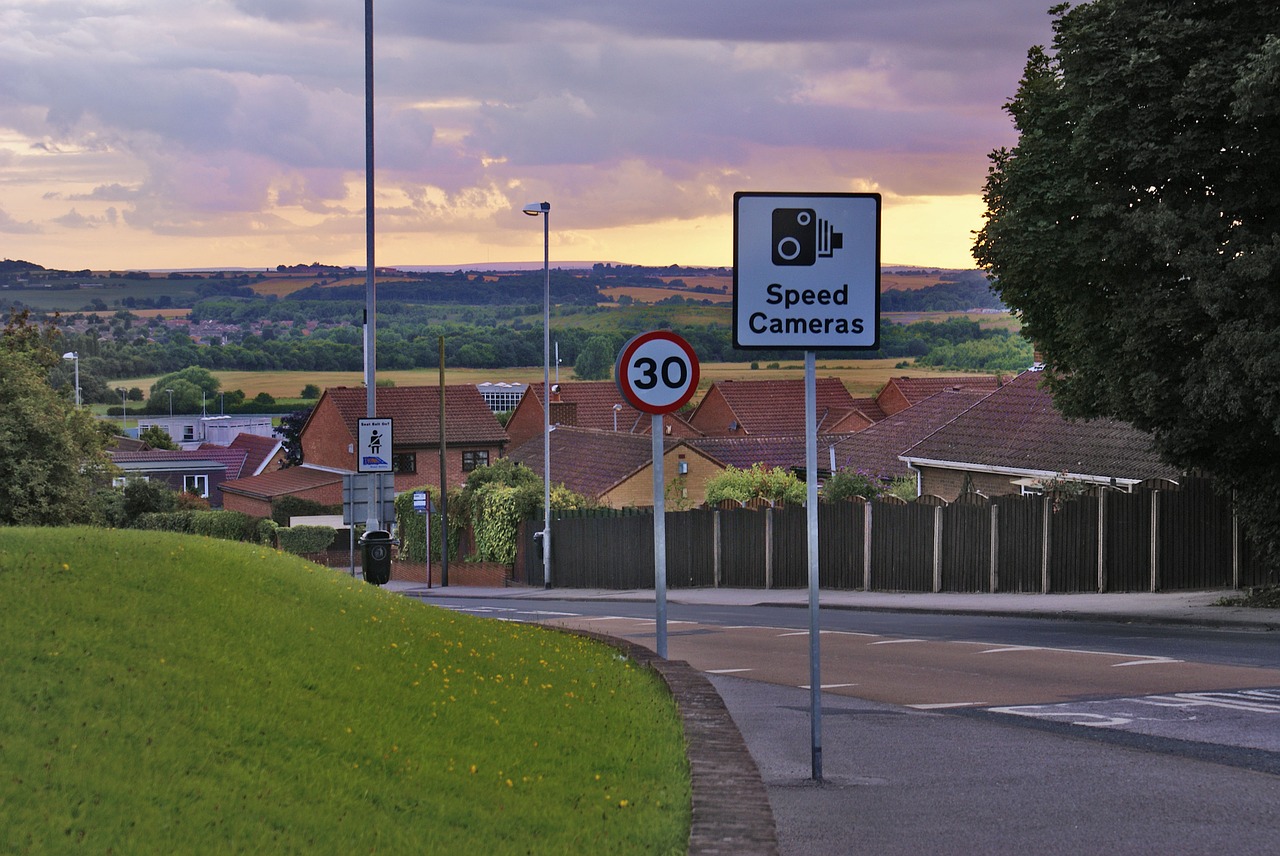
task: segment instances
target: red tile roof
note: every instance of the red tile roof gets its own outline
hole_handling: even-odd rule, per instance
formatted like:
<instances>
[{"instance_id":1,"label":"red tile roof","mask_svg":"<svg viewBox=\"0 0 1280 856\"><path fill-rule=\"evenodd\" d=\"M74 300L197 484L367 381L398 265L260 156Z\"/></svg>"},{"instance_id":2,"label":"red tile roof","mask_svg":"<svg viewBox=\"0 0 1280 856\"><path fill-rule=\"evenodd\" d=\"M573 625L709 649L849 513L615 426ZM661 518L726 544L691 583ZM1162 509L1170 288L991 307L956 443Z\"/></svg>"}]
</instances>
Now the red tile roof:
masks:
<instances>
[{"instance_id":1,"label":"red tile roof","mask_svg":"<svg viewBox=\"0 0 1280 856\"><path fill-rule=\"evenodd\" d=\"M1048 392L1039 388L1040 373L1026 372L992 393L904 453L904 457L915 463L951 463L957 468L973 465L1005 472L1039 476L1064 472L1097 481L1115 478L1126 481L1139 481L1150 478L1178 478L1178 471L1161 460L1152 447L1150 437L1127 424L1110 419L1067 420L1055 408Z\"/></svg>"},{"instance_id":2,"label":"red tile roof","mask_svg":"<svg viewBox=\"0 0 1280 856\"><path fill-rule=\"evenodd\" d=\"M650 415L636 409L627 402L613 381L565 381L560 384L559 401L574 405L576 423L572 427L593 429L612 432L614 428L614 405L621 405L621 409L617 411L617 428L618 432L641 433L649 431L651 422ZM545 387L541 382L530 384L521 403L541 411Z\"/></svg>"},{"instance_id":3,"label":"red tile roof","mask_svg":"<svg viewBox=\"0 0 1280 856\"><path fill-rule=\"evenodd\" d=\"M1003 378L995 375L980 375L978 376L950 376L903 377L891 378L886 384L886 388L892 386L911 404L917 403L946 389L960 389L994 391L1000 387Z\"/></svg>"},{"instance_id":4,"label":"red tile roof","mask_svg":"<svg viewBox=\"0 0 1280 856\"><path fill-rule=\"evenodd\" d=\"M945 389L870 426L858 433L843 436L834 443L837 469L850 468L883 478L893 478L911 475L909 468L898 456L986 397L989 393L977 390L963 390ZM818 464L824 469L830 466L829 454L823 446ZM793 465L804 466L802 457Z\"/></svg>"},{"instance_id":5,"label":"red tile roof","mask_svg":"<svg viewBox=\"0 0 1280 856\"><path fill-rule=\"evenodd\" d=\"M343 477L342 473L319 469L304 465L269 471L257 476L224 482L220 487L224 493L228 492L263 500L269 500L282 496L293 494L314 488L342 482Z\"/></svg>"},{"instance_id":6,"label":"red tile roof","mask_svg":"<svg viewBox=\"0 0 1280 856\"><path fill-rule=\"evenodd\" d=\"M553 484L563 484L571 490L593 498L598 498L652 461L652 438L646 435L560 426L551 431L551 480ZM528 467L541 477L543 472L544 440L540 434L511 452L511 459ZM679 441L664 438L664 449L668 450Z\"/></svg>"},{"instance_id":7,"label":"red tile roof","mask_svg":"<svg viewBox=\"0 0 1280 856\"><path fill-rule=\"evenodd\" d=\"M787 379L779 380L720 381L713 385L733 413L740 427L748 433L778 436L805 433L804 380ZM820 422L832 422L846 415L856 404L839 377L816 378L816 398L817 416ZM690 421L697 425L696 410Z\"/></svg>"},{"instance_id":8,"label":"red tile roof","mask_svg":"<svg viewBox=\"0 0 1280 856\"><path fill-rule=\"evenodd\" d=\"M227 448L241 450L247 452L247 457L244 467L244 475L252 475L258 473L261 468L281 447L283 441L274 438L245 433L239 433ZM199 446L199 450L225 448L208 443L204 443Z\"/></svg>"},{"instance_id":9,"label":"red tile roof","mask_svg":"<svg viewBox=\"0 0 1280 856\"><path fill-rule=\"evenodd\" d=\"M379 387L376 392L376 417L393 419L395 446L439 446L440 391L438 386L413 386L409 387ZM507 440L507 435L474 384L446 385L446 417L447 443L452 444L504 444ZM353 437L358 436L358 420L365 417L367 412L366 392L363 387L335 387L325 390L324 396L330 398Z\"/></svg>"},{"instance_id":10,"label":"red tile roof","mask_svg":"<svg viewBox=\"0 0 1280 856\"><path fill-rule=\"evenodd\" d=\"M779 467L787 468L796 465L797 460L803 466L807 439L803 434L782 436L713 437L694 438L688 441L688 445L724 464L739 469L748 469L758 462L768 469ZM819 435L820 465L826 467L826 449L837 439L837 435Z\"/></svg>"},{"instance_id":11,"label":"red tile roof","mask_svg":"<svg viewBox=\"0 0 1280 856\"><path fill-rule=\"evenodd\" d=\"M111 456L114 463L127 470L129 464L173 462L177 463L211 462L226 467L226 479L238 479L244 474L247 452L241 449L231 449L223 447L215 447L207 449L170 451L162 450L115 452Z\"/></svg>"}]
</instances>

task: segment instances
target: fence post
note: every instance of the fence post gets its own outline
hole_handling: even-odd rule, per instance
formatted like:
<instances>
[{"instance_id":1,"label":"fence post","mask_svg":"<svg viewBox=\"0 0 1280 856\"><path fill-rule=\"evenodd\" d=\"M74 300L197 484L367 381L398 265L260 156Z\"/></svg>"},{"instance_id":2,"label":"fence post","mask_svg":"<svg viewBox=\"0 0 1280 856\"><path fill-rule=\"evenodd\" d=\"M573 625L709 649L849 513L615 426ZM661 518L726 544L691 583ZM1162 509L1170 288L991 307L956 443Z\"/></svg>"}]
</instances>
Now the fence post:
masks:
<instances>
[{"instance_id":1,"label":"fence post","mask_svg":"<svg viewBox=\"0 0 1280 856\"><path fill-rule=\"evenodd\" d=\"M1052 499L1044 495L1042 507L1042 533L1041 566L1041 591L1046 594L1050 593L1049 559L1050 549L1050 532Z\"/></svg>"},{"instance_id":2,"label":"fence post","mask_svg":"<svg viewBox=\"0 0 1280 856\"><path fill-rule=\"evenodd\" d=\"M998 593L998 559L999 537L999 506L993 501L990 506L991 518L990 541L990 558L989 562L990 570L990 593Z\"/></svg>"},{"instance_id":3,"label":"fence post","mask_svg":"<svg viewBox=\"0 0 1280 856\"><path fill-rule=\"evenodd\" d=\"M1097 539L1097 583L1099 593L1105 593L1107 589L1107 583L1105 571L1105 508L1108 492L1104 489L1099 491L1098 496L1097 527L1098 534Z\"/></svg>"},{"instance_id":4,"label":"fence post","mask_svg":"<svg viewBox=\"0 0 1280 856\"><path fill-rule=\"evenodd\" d=\"M719 588L721 584L722 576L721 531L721 512L718 508L713 511L713 584L715 588Z\"/></svg>"},{"instance_id":5,"label":"fence post","mask_svg":"<svg viewBox=\"0 0 1280 856\"><path fill-rule=\"evenodd\" d=\"M873 506L871 501L867 501L864 505L864 518L863 573L863 591L871 591L872 569L872 514Z\"/></svg>"},{"instance_id":6,"label":"fence post","mask_svg":"<svg viewBox=\"0 0 1280 856\"><path fill-rule=\"evenodd\" d=\"M937 593L942 591L942 529L943 523L942 506L935 506L934 511L933 564L933 591Z\"/></svg>"},{"instance_id":7,"label":"fence post","mask_svg":"<svg viewBox=\"0 0 1280 856\"><path fill-rule=\"evenodd\" d=\"M1159 490L1151 490L1150 528L1150 592L1158 592L1158 552L1159 518Z\"/></svg>"},{"instance_id":8,"label":"fence post","mask_svg":"<svg viewBox=\"0 0 1280 856\"><path fill-rule=\"evenodd\" d=\"M765 586L767 590L773 588L773 551L774 529L773 507L764 509L765 534Z\"/></svg>"}]
</instances>

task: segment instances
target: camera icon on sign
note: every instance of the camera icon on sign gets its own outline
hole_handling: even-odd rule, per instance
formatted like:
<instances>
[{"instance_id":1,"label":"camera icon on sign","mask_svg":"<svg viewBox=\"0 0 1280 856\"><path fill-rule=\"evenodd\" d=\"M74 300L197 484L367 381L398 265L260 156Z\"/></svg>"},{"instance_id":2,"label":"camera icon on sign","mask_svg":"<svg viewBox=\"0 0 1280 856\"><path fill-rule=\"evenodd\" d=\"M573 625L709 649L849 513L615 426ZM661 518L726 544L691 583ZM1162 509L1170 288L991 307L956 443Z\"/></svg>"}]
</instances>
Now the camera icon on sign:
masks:
<instances>
[{"instance_id":1,"label":"camera icon on sign","mask_svg":"<svg viewBox=\"0 0 1280 856\"><path fill-rule=\"evenodd\" d=\"M772 214L772 261L775 266L812 266L818 258L831 258L835 251L843 247L843 234L834 230L829 221L818 217L813 209L803 208L775 208Z\"/></svg>"}]
</instances>

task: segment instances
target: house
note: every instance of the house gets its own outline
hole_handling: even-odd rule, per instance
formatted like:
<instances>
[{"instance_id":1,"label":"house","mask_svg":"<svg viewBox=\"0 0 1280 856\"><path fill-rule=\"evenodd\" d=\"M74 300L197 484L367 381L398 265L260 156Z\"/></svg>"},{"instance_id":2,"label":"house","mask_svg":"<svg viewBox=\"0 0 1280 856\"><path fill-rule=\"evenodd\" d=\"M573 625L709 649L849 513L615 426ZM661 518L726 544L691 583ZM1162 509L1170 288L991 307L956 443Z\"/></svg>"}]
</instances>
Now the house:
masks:
<instances>
[{"instance_id":1,"label":"house","mask_svg":"<svg viewBox=\"0 0 1280 856\"><path fill-rule=\"evenodd\" d=\"M139 433L153 426L159 426L182 449L196 449L206 442L219 446L229 446L234 438L242 434L250 434L266 438L273 438L273 424L270 416L258 415L214 415L179 415L171 417L161 416L140 416L138 423Z\"/></svg>"},{"instance_id":2,"label":"house","mask_svg":"<svg viewBox=\"0 0 1280 856\"><path fill-rule=\"evenodd\" d=\"M1063 476L1089 484L1126 488L1150 478L1177 479L1180 471L1161 460L1154 450L1149 436L1125 423L1108 419L1068 420L1057 411L1048 392L1039 387L1040 373L1029 370L987 395L899 456L901 461L919 473L920 494L933 494L949 501L968 490L994 495L1038 491L1037 483L1042 479Z\"/></svg>"},{"instance_id":3,"label":"house","mask_svg":"<svg viewBox=\"0 0 1280 856\"><path fill-rule=\"evenodd\" d=\"M344 471L304 464L299 466L265 471L255 476L225 482L220 485L223 507L228 510L240 511L254 517L270 517L274 501L286 496L314 501L324 505L340 505L343 501L343 483Z\"/></svg>"},{"instance_id":4,"label":"house","mask_svg":"<svg viewBox=\"0 0 1280 856\"><path fill-rule=\"evenodd\" d=\"M730 380L714 382L687 421L698 431L709 437L727 437L755 435L805 435L805 402L804 381L799 379L784 380L740 381ZM855 401L839 378L816 378L816 400L819 432L826 434L831 426L849 417L856 408Z\"/></svg>"},{"instance_id":5,"label":"house","mask_svg":"<svg viewBox=\"0 0 1280 856\"><path fill-rule=\"evenodd\" d=\"M392 462L395 474L395 490L402 491L425 484L440 484L440 388L436 386L382 387L376 390L376 416L393 420ZM469 472L500 457L508 443L508 436L474 385L468 384L445 387L445 406L447 475L449 484L461 483ZM366 390L362 387L335 387L324 392L300 433L303 462L324 468L349 472L357 471L356 449L359 420L367 414Z\"/></svg>"},{"instance_id":6,"label":"house","mask_svg":"<svg viewBox=\"0 0 1280 856\"><path fill-rule=\"evenodd\" d=\"M819 442L819 468L830 467L832 459L836 469L854 469L886 481L916 475L899 456L963 412L987 396L989 392L959 388L946 388L929 397L884 417L879 421L857 433L840 435L829 444ZM792 466L804 470L804 457L793 459Z\"/></svg>"},{"instance_id":7,"label":"house","mask_svg":"<svg viewBox=\"0 0 1280 856\"><path fill-rule=\"evenodd\" d=\"M208 500L212 508L223 508L221 487L228 481L239 479L244 472L249 453L245 449L212 448L200 450L179 450L115 451L111 453L112 462L124 473L124 477L139 477L163 482L175 491L191 493Z\"/></svg>"},{"instance_id":8,"label":"house","mask_svg":"<svg viewBox=\"0 0 1280 856\"><path fill-rule=\"evenodd\" d=\"M653 439L646 435L561 426L551 431L551 481L614 508L633 507L653 507ZM663 442L663 475L668 488L666 498L669 509L679 504L690 508L705 501L704 485L708 479L724 470L723 464L690 444L686 438L666 437ZM526 466L542 477L544 446L539 435L513 450L509 458Z\"/></svg>"},{"instance_id":9,"label":"house","mask_svg":"<svg viewBox=\"0 0 1280 856\"><path fill-rule=\"evenodd\" d=\"M757 463L768 469L792 467L798 459L803 464L806 447L806 438L803 433L783 436L749 436L692 438L687 442L693 447L725 465L747 470ZM842 435L831 435L823 433L818 436L819 449L825 450Z\"/></svg>"},{"instance_id":10,"label":"house","mask_svg":"<svg viewBox=\"0 0 1280 856\"><path fill-rule=\"evenodd\" d=\"M277 438L260 436L255 434L242 433L236 435L226 447L210 442L201 444L199 450L217 449L226 448L245 451L247 455L242 475L249 476L259 475L269 470L279 469L284 459L283 441Z\"/></svg>"},{"instance_id":11,"label":"house","mask_svg":"<svg viewBox=\"0 0 1280 856\"><path fill-rule=\"evenodd\" d=\"M880 391L875 400L880 410L886 415L891 415L933 396L945 389L977 390L987 392L996 391L1005 380L997 375L980 375L978 376L944 376L910 377L904 376L890 379Z\"/></svg>"},{"instance_id":12,"label":"house","mask_svg":"<svg viewBox=\"0 0 1280 856\"><path fill-rule=\"evenodd\" d=\"M604 431L615 431L624 433L647 434L652 426L651 416L634 408L623 396L614 381L568 381L561 384L552 384L550 424ZM535 437L541 437L544 425L544 384L538 383L529 385L506 426L512 448L519 447ZM664 429L669 436L678 437L696 436L697 432L678 416L668 415L664 417Z\"/></svg>"}]
</instances>

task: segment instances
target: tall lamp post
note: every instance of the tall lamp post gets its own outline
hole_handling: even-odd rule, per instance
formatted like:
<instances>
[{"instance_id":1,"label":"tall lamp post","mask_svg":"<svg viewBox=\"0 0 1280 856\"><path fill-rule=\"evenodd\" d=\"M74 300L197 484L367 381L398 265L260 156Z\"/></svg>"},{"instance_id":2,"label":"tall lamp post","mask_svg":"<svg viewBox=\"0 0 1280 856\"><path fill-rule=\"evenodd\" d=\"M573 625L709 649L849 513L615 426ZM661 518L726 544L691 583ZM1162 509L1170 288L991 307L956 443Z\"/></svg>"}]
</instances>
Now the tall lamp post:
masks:
<instances>
[{"instance_id":1,"label":"tall lamp post","mask_svg":"<svg viewBox=\"0 0 1280 856\"><path fill-rule=\"evenodd\" d=\"M169 412L169 416L172 420L173 412L173 398L174 390L170 389L165 390L168 396ZM172 430L172 426L170 426L170 430Z\"/></svg>"},{"instance_id":2,"label":"tall lamp post","mask_svg":"<svg viewBox=\"0 0 1280 856\"><path fill-rule=\"evenodd\" d=\"M549 219L550 203L544 202L525 205L523 210L526 215L543 217L544 233L544 385L543 389L544 411L544 524L542 540L545 588L551 588L551 497L550 442L551 423L550 418L550 350L549 317L550 298L549 293Z\"/></svg>"},{"instance_id":3,"label":"tall lamp post","mask_svg":"<svg viewBox=\"0 0 1280 856\"><path fill-rule=\"evenodd\" d=\"M126 431L126 416L127 412L126 407L126 402L127 390L124 388L117 388L117 391L122 395L122 412L121 416L122 424L122 436L127 436Z\"/></svg>"},{"instance_id":4,"label":"tall lamp post","mask_svg":"<svg viewBox=\"0 0 1280 856\"><path fill-rule=\"evenodd\" d=\"M68 352L63 355L63 360L72 360L74 363L74 374L75 404L78 409L81 405L81 396L79 374L79 357L77 351Z\"/></svg>"}]
</instances>

